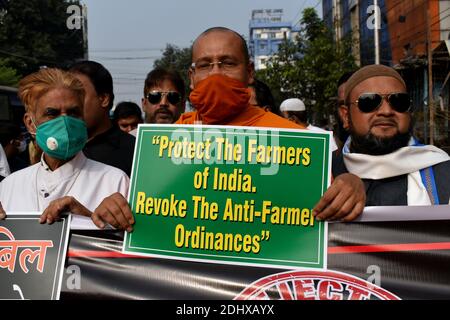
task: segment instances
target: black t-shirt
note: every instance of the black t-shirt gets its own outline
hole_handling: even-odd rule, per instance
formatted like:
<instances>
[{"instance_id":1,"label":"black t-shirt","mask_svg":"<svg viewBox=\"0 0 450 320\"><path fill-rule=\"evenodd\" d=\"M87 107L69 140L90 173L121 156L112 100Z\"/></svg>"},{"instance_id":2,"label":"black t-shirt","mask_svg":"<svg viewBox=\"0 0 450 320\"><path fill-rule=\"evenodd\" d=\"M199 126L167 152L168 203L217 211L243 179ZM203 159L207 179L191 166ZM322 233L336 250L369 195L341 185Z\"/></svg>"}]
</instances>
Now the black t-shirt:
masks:
<instances>
[{"instance_id":1,"label":"black t-shirt","mask_svg":"<svg viewBox=\"0 0 450 320\"><path fill-rule=\"evenodd\" d=\"M88 142L84 148L83 151L86 156L91 159L121 169L129 176L131 175L131 171L134 151L135 143L135 137L121 130L115 125L105 132L98 135Z\"/></svg>"}]
</instances>

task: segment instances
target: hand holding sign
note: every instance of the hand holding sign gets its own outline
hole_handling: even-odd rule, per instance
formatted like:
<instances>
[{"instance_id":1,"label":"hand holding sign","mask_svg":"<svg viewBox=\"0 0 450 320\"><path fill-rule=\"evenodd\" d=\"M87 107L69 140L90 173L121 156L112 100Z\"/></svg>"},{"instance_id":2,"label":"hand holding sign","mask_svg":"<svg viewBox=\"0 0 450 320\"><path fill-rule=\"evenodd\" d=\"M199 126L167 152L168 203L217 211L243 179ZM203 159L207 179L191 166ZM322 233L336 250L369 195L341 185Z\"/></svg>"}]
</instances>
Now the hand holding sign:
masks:
<instances>
[{"instance_id":1,"label":"hand holding sign","mask_svg":"<svg viewBox=\"0 0 450 320\"><path fill-rule=\"evenodd\" d=\"M104 199L101 203L95 210L91 217L93 222L100 228L104 228L106 223L108 223L114 227L120 229L126 230L128 232L132 232L133 230L134 219L127 201L121 193L115 193L110 196Z\"/></svg>"},{"instance_id":2,"label":"hand holding sign","mask_svg":"<svg viewBox=\"0 0 450 320\"><path fill-rule=\"evenodd\" d=\"M92 213L72 196L65 196L51 202L47 208L46 208L41 216L39 221L41 224L44 223L51 224L58 220L62 213L70 212L74 214L90 217Z\"/></svg>"},{"instance_id":3,"label":"hand holding sign","mask_svg":"<svg viewBox=\"0 0 450 320\"><path fill-rule=\"evenodd\" d=\"M349 173L340 175L334 180L332 184L327 190L318 203L314 208L314 214L318 220L327 220L329 221L342 219L343 221L348 222L357 218L363 211L366 199L365 187L362 181L359 177Z\"/></svg>"},{"instance_id":4,"label":"hand holding sign","mask_svg":"<svg viewBox=\"0 0 450 320\"><path fill-rule=\"evenodd\" d=\"M40 218L39 223L44 223L51 224L58 220L61 214L67 212L84 216L90 217L97 227L103 229L107 223L115 228L131 232L134 221L126 200L120 193L116 193L104 199L97 209L93 213L73 197L68 196L52 201L44 211Z\"/></svg>"}]
</instances>

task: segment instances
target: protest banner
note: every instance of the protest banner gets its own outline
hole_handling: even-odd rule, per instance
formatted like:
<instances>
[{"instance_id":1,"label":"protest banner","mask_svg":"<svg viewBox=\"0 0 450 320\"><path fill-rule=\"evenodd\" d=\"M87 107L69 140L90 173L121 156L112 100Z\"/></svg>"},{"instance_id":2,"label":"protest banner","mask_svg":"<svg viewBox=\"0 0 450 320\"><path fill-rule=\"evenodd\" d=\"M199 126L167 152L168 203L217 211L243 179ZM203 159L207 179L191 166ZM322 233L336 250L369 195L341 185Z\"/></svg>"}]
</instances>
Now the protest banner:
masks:
<instances>
[{"instance_id":1,"label":"protest banner","mask_svg":"<svg viewBox=\"0 0 450 320\"><path fill-rule=\"evenodd\" d=\"M36 299L40 300L47 299L59 299L70 226L70 216L62 216L61 220L49 225L39 223L40 213L7 213L7 218L0 221L0 299Z\"/></svg>"},{"instance_id":2,"label":"protest banner","mask_svg":"<svg viewBox=\"0 0 450 320\"><path fill-rule=\"evenodd\" d=\"M123 243L120 233L112 231L75 232L72 236L67 267L80 269L81 276L78 288L63 287L62 299L138 299L215 300L252 299L288 300L321 300L336 299L341 300L354 299L359 300L402 299L406 300L427 299L450 299L450 271L448 267L450 260L450 206L407 207L376 207L366 208L359 222L345 223L329 223L328 260L328 270L266 268L215 263L214 268L208 263L162 259L120 253Z\"/></svg>"},{"instance_id":3,"label":"protest banner","mask_svg":"<svg viewBox=\"0 0 450 320\"><path fill-rule=\"evenodd\" d=\"M176 259L287 268L297 267L326 268L327 224L314 219L312 209L330 184L330 160L329 153L330 133L316 133L308 131L237 127L207 126L140 125L138 132L130 191L129 202L136 221L134 232L125 236L123 252Z\"/></svg>"}]
</instances>

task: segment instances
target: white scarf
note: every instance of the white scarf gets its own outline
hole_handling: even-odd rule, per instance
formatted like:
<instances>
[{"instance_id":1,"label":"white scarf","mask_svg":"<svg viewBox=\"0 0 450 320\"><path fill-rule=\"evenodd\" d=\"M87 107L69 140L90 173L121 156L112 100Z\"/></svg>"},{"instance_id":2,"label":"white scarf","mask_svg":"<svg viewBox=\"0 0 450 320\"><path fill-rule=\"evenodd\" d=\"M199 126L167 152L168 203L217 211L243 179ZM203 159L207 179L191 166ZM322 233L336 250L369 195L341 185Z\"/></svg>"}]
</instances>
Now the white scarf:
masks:
<instances>
[{"instance_id":1,"label":"white scarf","mask_svg":"<svg viewBox=\"0 0 450 320\"><path fill-rule=\"evenodd\" d=\"M351 153L349 148L351 140L349 136L343 148L343 159L347 170L363 179L371 179L375 180L393 177L406 174L408 175L408 184L407 197L408 205L432 205L426 188L423 183L421 177L420 170L437 164L443 162L450 160L449 154L440 149L432 145L418 146L414 146L415 142L412 137L408 146L399 149L389 154L377 156L355 153Z\"/></svg>"}]
</instances>

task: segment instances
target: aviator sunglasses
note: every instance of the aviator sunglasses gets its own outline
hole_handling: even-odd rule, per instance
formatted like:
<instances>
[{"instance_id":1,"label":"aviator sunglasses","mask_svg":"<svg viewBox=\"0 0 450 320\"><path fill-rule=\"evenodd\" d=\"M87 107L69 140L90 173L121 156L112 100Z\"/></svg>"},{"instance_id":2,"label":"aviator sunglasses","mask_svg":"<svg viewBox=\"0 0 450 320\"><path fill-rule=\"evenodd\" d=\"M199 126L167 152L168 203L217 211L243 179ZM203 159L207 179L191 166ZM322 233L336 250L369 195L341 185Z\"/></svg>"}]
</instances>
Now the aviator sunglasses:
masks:
<instances>
[{"instance_id":1,"label":"aviator sunglasses","mask_svg":"<svg viewBox=\"0 0 450 320\"><path fill-rule=\"evenodd\" d=\"M381 106L383 99L387 99L388 102L394 111L401 113L404 113L410 111L411 105L411 101L410 97L408 93L392 93L388 94L368 93L362 93L359 97L355 102L362 113L369 113L374 111Z\"/></svg>"},{"instance_id":2,"label":"aviator sunglasses","mask_svg":"<svg viewBox=\"0 0 450 320\"><path fill-rule=\"evenodd\" d=\"M161 101L163 96L166 95L167 99L170 104L175 105L180 102L181 98L181 96L178 92L172 91L167 92L155 91L150 91L146 96L147 100L152 104L156 104L160 102Z\"/></svg>"}]
</instances>

